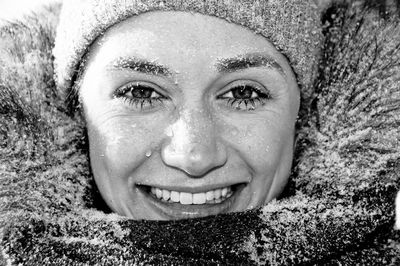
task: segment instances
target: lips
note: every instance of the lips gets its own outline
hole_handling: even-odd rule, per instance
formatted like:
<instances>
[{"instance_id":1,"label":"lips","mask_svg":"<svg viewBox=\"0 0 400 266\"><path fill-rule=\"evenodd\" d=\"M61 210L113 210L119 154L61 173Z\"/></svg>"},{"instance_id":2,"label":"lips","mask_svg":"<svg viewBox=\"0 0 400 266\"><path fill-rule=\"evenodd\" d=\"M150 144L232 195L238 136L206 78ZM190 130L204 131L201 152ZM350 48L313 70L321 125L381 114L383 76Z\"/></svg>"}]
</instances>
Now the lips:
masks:
<instances>
[{"instance_id":1,"label":"lips","mask_svg":"<svg viewBox=\"0 0 400 266\"><path fill-rule=\"evenodd\" d=\"M218 204L232 196L233 192L231 186L227 186L229 187L220 188L199 193L194 193L182 192L171 190L164 189L153 187L151 187L150 191L156 198L161 200L165 202L174 203L179 203L185 205L191 205L214 204Z\"/></svg>"},{"instance_id":2,"label":"lips","mask_svg":"<svg viewBox=\"0 0 400 266\"><path fill-rule=\"evenodd\" d=\"M136 185L143 194L147 200L148 206L151 209L167 219L181 219L202 217L235 211L237 203L237 199L245 185L247 184L242 183L233 185L219 186L216 188L203 189L199 188L163 188L154 186ZM191 189L193 193L189 192Z\"/></svg>"}]
</instances>

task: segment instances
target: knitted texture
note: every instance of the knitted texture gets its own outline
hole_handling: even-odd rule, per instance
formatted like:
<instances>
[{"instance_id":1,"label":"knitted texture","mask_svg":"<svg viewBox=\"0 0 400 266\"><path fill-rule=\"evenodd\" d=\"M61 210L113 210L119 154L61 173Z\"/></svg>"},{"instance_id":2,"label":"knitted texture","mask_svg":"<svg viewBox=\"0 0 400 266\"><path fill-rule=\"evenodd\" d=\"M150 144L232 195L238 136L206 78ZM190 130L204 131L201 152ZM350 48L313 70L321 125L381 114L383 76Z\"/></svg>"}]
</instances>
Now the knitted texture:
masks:
<instances>
[{"instance_id":1,"label":"knitted texture","mask_svg":"<svg viewBox=\"0 0 400 266\"><path fill-rule=\"evenodd\" d=\"M80 62L92 43L110 27L132 16L151 11L181 11L194 12L217 17L248 28L256 33L264 36L274 44L276 48L288 58L292 67L298 78L298 82L301 87L303 98L309 98L312 93L312 87L316 72L319 52L322 40L321 25L318 8L313 1L294 0L206 0L202 1L188 0L172 0L168 1L154 0L70 0L64 2L54 50L55 60L55 71L57 78L58 86L64 93L68 93L73 87L78 74Z\"/></svg>"}]
</instances>

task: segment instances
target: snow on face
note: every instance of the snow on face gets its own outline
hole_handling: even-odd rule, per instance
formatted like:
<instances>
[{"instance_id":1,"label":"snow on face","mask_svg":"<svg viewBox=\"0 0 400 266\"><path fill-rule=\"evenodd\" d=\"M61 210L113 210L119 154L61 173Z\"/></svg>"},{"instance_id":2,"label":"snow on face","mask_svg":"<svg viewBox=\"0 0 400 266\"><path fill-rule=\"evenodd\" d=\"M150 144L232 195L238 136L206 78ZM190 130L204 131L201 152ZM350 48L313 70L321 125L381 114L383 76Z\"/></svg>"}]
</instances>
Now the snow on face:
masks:
<instances>
[{"instance_id":1,"label":"snow on face","mask_svg":"<svg viewBox=\"0 0 400 266\"><path fill-rule=\"evenodd\" d=\"M104 199L114 212L136 219L158 219L163 220L198 217L228 212L241 211L263 205L280 194L289 177L293 153L294 127L299 107L300 93L293 73L287 61L268 40L243 27L209 16L179 12L151 12L127 19L111 28L92 46L83 78L80 93L88 128L91 165L96 183Z\"/></svg>"}]
</instances>

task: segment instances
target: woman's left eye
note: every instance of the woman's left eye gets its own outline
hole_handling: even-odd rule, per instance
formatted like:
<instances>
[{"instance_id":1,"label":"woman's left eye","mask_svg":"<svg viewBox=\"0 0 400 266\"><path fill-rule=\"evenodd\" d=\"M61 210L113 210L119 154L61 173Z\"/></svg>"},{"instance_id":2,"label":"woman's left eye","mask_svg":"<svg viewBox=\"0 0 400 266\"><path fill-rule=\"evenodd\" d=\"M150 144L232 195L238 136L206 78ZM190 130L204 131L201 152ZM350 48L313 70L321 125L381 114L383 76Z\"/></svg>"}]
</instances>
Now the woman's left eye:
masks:
<instances>
[{"instance_id":1,"label":"woman's left eye","mask_svg":"<svg viewBox=\"0 0 400 266\"><path fill-rule=\"evenodd\" d=\"M268 94L263 92L256 86L252 84L238 84L231 86L231 89L218 97L218 98L226 101L228 105L237 110L250 110L248 111L254 110L258 107L264 105L272 97Z\"/></svg>"},{"instance_id":2,"label":"woman's left eye","mask_svg":"<svg viewBox=\"0 0 400 266\"><path fill-rule=\"evenodd\" d=\"M166 97L165 97L156 91L158 88L156 85L143 82L137 82L135 83L131 83L124 86L118 89L114 95L116 98L120 98L131 106L138 109L143 110L151 108L158 104L162 104Z\"/></svg>"}]
</instances>

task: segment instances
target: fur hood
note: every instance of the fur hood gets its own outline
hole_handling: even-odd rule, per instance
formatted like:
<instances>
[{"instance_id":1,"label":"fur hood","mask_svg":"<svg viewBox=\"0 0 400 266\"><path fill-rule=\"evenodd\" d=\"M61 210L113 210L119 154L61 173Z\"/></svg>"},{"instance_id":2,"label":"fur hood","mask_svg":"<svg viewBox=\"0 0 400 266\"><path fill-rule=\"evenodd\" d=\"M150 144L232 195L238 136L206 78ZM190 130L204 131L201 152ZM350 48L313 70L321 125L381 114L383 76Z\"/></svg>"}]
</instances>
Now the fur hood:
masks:
<instances>
[{"instance_id":1,"label":"fur hood","mask_svg":"<svg viewBox=\"0 0 400 266\"><path fill-rule=\"evenodd\" d=\"M42 265L215 264L323 265L328 264L351 265L400 265L400 233L394 230L394 206L395 196L400 187L400 19L395 15L384 18L377 9L360 6L348 7L344 4L330 7L323 17L326 40L313 105L302 116L295 166L290 182L282 198L255 210L190 220L161 222L153 221L136 221L110 213L101 201L90 173L84 124L79 114L70 114L54 85L52 50L59 7L52 7L21 22L9 23L0 30L0 265Z\"/></svg>"}]
</instances>

